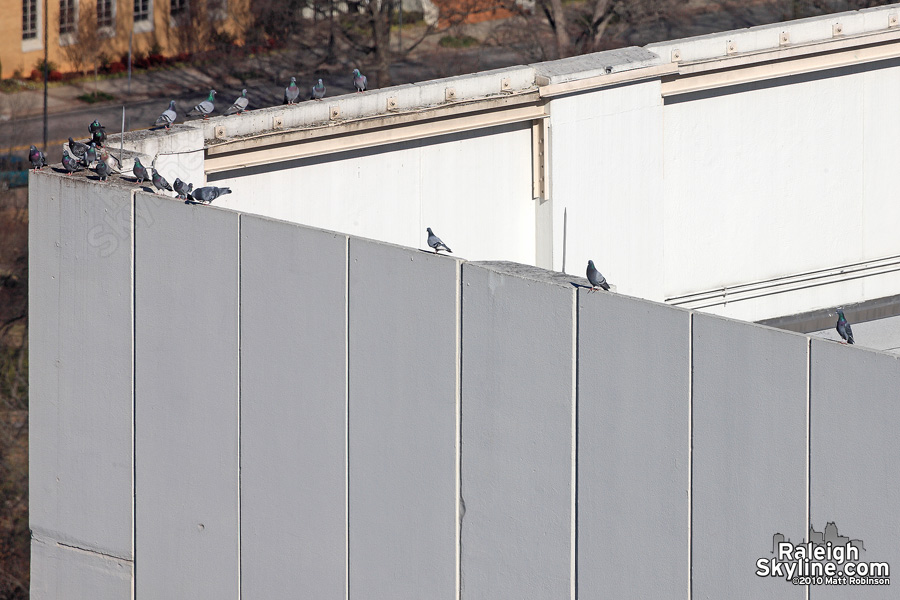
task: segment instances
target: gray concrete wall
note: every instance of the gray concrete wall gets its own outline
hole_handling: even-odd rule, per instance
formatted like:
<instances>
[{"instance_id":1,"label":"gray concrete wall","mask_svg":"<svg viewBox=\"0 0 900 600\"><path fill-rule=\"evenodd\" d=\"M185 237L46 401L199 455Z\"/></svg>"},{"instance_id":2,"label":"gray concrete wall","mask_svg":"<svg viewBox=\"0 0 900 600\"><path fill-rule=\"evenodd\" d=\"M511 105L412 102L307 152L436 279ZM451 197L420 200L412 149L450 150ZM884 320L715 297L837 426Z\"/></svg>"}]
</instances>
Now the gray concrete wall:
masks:
<instances>
[{"instance_id":1,"label":"gray concrete wall","mask_svg":"<svg viewBox=\"0 0 900 600\"><path fill-rule=\"evenodd\" d=\"M866 544L866 560L900 562L897 552L896 393L900 368L894 357L754 325L604 292L588 293L583 279L512 263L475 263L210 207L192 206L122 186L45 173L35 175L30 197L33 589L37 598L81 597L126 598L184 597L271 598L306 590L321 598L801 597L806 591L780 578L756 577L756 559L770 556L775 532L800 542L810 522L820 532L828 521ZM815 586L812 597L831 592ZM890 590L867 588L874 597Z\"/></svg>"}]
</instances>

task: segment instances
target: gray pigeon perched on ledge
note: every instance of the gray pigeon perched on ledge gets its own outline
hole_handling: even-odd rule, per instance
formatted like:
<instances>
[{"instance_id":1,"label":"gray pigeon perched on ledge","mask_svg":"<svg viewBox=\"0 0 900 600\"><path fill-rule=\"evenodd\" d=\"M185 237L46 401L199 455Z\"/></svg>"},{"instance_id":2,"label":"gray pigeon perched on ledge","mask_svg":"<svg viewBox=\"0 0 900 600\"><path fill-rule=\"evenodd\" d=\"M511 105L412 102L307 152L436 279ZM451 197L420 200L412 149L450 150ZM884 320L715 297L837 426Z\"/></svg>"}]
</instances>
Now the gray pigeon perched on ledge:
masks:
<instances>
[{"instance_id":1,"label":"gray pigeon perched on ledge","mask_svg":"<svg viewBox=\"0 0 900 600\"><path fill-rule=\"evenodd\" d=\"M243 88L241 96L237 98L234 102L227 110L225 114L227 115L236 114L241 114L248 108L249 100L246 95L248 90L244 89Z\"/></svg>"},{"instance_id":2,"label":"gray pigeon perched on ledge","mask_svg":"<svg viewBox=\"0 0 900 600\"><path fill-rule=\"evenodd\" d=\"M143 183L148 177L148 173L146 168L141 164L140 159L136 157L134 166L133 173L137 179L137 183Z\"/></svg>"},{"instance_id":3,"label":"gray pigeon perched on ledge","mask_svg":"<svg viewBox=\"0 0 900 600\"><path fill-rule=\"evenodd\" d=\"M843 310L838 309L838 320L836 324L836 329L842 339L844 339L847 344L854 344L854 340L851 326L845 317Z\"/></svg>"},{"instance_id":4,"label":"gray pigeon perched on ledge","mask_svg":"<svg viewBox=\"0 0 900 600\"><path fill-rule=\"evenodd\" d=\"M175 101L171 99L168 109L161 114L155 122L155 126L164 126L168 130L170 126L174 123L177 118L177 114L175 108Z\"/></svg>"},{"instance_id":5,"label":"gray pigeon perched on ledge","mask_svg":"<svg viewBox=\"0 0 900 600\"><path fill-rule=\"evenodd\" d=\"M172 187L159 172L155 168L152 177L152 183L158 190L163 191L174 191Z\"/></svg>"},{"instance_id":6,"label":"gray pigeon perched on ledge","mask_svg":"<svg viewBox=\"0 0 900 600\"><path fill-rule=\"evenodd\" d=\"M72 157L80 160L83 158L88 148L86 144L79 142L74 141L72 137L68 137L68 143L69 151Z\"/></svg>"},{"instance_id":7,"label":"gray pigeon perched on ledge","mask_svg":"<svg viewBox=\"0 0 900 600\"><path fill-rule=\"evenodd\" d=\"M353 74L353 82L354 86L358 92L364 92L367 88L367 77L360 73L359 69L354 69Z\"/></svg>"},{"instance_id":8,"label":"gray pigeon perched on ledge","mask_svg":"<svg viewBox=\"0 0 900 600\"><path fill-rule=\"evenodd\" d=\"M231 189L226 187L222 188L210 186L208 187L198 188L191 193L189 197L197 203L209 204L220 196L231 193Z\"/></svg>"},{"instance_id":9,"label":"gray pigeon perched on ledge","mask_svg":"<svg viewBox=\"0 0 900 600\"><path fill-rule=\"evenodd\" d=\"M94 170L97 174L100 181L106 181L112 170L111 168L105 160L99 160Z\"/></svg>"},{"instance_id":10,"label":"gray pigeon perched on ledge","mask_svg":"<svg viewBox=\"0 0 900 600\"><path fill-rule=\"evenodd\" d=\"M434 249L435 253L437 253L442 249L446 250L448 253L452 253L452 250L447 246L442 241L439 237L435 235L430 227L428 227L427 230L428 235L427 242L430 247Z\"/></svg>"},{"instance_id":11,"label":"gray pigeon perched on ledge","mask_svg":"<svg viewBox=\"0 0 900 600\"><path fill-rule=\"evenodd\" d=\"M82 163L85 168L89 168L91 164L97 161L97 156L96 147L93 140L88 146L82 158L81 157Z\"/></svg>"},{"instance_id":12,"label":"gray pigeon perched on ledge","mask_svg":"<svg viewBox=\"0 0 900 600\"><path fill-rule=\"evenodd\" d=\"M29 159L34 169L38 170L47 164L44 154L33 145L31 145L29 153Z\"/></svg>"},{"instance_id":13,"label":"gray pigeon perched on ledge","mask_svg":"<svg viewBox=\"0 0 900 600\"><path fill-rule=\"evenodd\" d=\"M587 278L592 286L591 291L595 291L598 287L608 291L610 287L605 278L596 268L592 260L589 259L587 269Z\"/></svg>"},{"instance_id":14,"label":"gray pigeon perched on ledge","mask_svg":"<svg viewBox=\"0 0 900 600\"><path fill-rule=\"evenodd\" d=\"M62 159L62 164L68 176L72 173L81 169L80 163L79 159L72 158L68 153L64 151Z\"/></svg>"},{"instance_id":15,"label":"gray pigeon perched on ledge","mask_svg":"<svg viewBox=\"0 0 900 600\"><path fill-rule=\"evenodd\" d=\"M193 188L193 184L185 184L180 178L176 178L174 182L174 190L177 194L179 199L186 199L190 195Z\"/></svg>"},{"instance_id":16,"label":"gray pigeon perched on ledge","mask_svg":"<svg viewBox=\"0 0 900 600\"><path fill-rule=\"evenodd\" d=\"M296 84L296 77L292 76L290 80L289 86L285 88L284 99L283 104L288 105L294 104L299 97L300 92L299 88Z\"/></svg>"},{"instance_id":17,"label":"gray pigeon perched on ledge","mask_svg":"<svg viewBox=\"0 0 900 600\"><path fill-rule=\"evenodd\" d=\"M315 86L312 87L312 99L316 100L320 100L324 97L326 92L326 88L321 78L320 78Z\"/></svg>"},{"instance_id":18,"label":"gray pigeon perched on ledge","mask_svg":"<svg viewBox=\"0 0 900 600\"><path fill-rule=\"evenodd\" d=\"M214 98L217 92L211 89L207 98L207 99L197 105L188 113L189 115L195 113L203 116L204 119L207 119L209 114L211 114L215 109L214 102Z\"/></svg>"}]
</instances>

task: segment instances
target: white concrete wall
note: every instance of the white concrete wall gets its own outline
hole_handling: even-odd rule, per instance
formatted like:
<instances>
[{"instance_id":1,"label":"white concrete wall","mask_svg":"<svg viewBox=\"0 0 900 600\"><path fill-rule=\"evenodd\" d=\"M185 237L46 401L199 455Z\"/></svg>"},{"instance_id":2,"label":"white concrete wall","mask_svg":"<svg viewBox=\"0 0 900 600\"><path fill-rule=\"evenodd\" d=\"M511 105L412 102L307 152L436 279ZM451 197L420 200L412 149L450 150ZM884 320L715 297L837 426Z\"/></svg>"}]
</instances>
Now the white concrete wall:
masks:
<instances>
[{"instance_id":1,"label":"white concrete wall","mask_svg":"<svg viewBox=\"0 0 900 600\"><path fill-rule=\"evenodd\" d=\"M448 245L456 255L470 259L500 258L528 263L535 261L535 204L532 198L531 129L528 123L484 129L397 144L214 174L209 184L232 189L232 193L215 202L219 206L408 246L428 249L425 230L430 226Z\"/></svg>"}]
</instances>

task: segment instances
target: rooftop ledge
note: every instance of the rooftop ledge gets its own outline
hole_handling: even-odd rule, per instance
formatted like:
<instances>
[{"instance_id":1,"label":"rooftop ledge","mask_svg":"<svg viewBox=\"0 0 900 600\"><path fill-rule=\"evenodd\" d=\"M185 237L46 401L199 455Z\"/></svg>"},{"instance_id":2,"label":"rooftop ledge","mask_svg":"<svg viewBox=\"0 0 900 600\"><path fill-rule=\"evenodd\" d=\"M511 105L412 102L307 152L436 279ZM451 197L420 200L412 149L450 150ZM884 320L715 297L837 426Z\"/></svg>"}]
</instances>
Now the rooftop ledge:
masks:
<instances>
[{"instance_id":1,"label":"rooftop ledge","mask_svg":"<svg viewBox=\"0 0 900 600\"><path fill-rule=\"evenodd\" d=\"M279 160L279 146L294 145L293 151L284 150L285 157L298 158L296 142L310 142L304 156L332 151L326 139L353 134L352 144L331 144L341 150L381 143L400 141L424 135L440 135L460 128L471 129L547 117L546 98L650 79L661 79L663 96L900 56L900 4L885 6L664 42L488 71L325 98L321 101L306 101L290 106L275 106L248 111L242 115L221 116L185 122L186 126L200 129L207 158L207 173ZM254 151L266 148L266 157L253 156ZM465 126L452 124L458 117L465 117Z\"/></svg>"}]
</instances>

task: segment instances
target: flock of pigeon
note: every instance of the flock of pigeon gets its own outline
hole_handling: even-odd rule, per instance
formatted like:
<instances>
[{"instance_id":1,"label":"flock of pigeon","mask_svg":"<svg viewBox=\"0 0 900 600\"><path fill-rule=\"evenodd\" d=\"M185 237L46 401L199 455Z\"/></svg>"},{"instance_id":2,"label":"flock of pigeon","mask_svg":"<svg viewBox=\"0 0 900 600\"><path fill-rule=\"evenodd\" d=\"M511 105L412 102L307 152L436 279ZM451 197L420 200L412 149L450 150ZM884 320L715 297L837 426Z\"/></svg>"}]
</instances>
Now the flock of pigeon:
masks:
<instances>
[{"instance_id":1,"label":"flock of pigeon","mask_svg":"<svg viewBox=\"0 0 900 600\"><path fill-rule=\"evenodd\" d=\"M95 165L94 169L101 181L106 181L111 173L120 172L121 164L102 147L106 137L105 130L96 119L89 127L91 139L88 145L68 138L68 148L64 152L62 163L67 174ZM139 185L148 179L159 191L174 191L179 199L183 199L188 203L210 203L222 195L231 193L231 189L209 186L193 190L193 184L187 184L176 177L174 187L152 166L152 174L136 157L133 172ZM589 293L601 289L608 291L610 287L606 279L594 265L593 260L588 260L586 275L591 285ZM207 98L188 112L188 116L196 114L206 119L215 110L214 99L217 92L211 89ZM852 329L843 312L839 308L836 330L846 344L854 344ZM174 99L157 120L155 125L164 127L168 130L177 118ZM299 101L300 91L295 77L291 77L289 85L285 88L283 104L292 105ZM247 89L243 89L241 94L226 111L224 115L241 114L248 109ZM441 250L452 253L449 247L427 227L427 244L437 253ZM30 149L29 158L34 169L38 170L47 164L44 155L33 144ZM353 85L359 94L367 89L367 78L357 69L353 70ZM321 78L311 89L311 100L320 100L325 97L326 88Z\"/></svg>"},{"instance_id":2,"label":"flock of pigeon","mask_svg":"<svg viewBox=\"0 0 900 600\"><path fill-rule=\"evenodd\" d=\"M67 175L85 169L93 169L100 181L107 181L110 174L123 173L121 162L109 153L104 146L106 138L105 128L96 119L88 126L91 136L87 144L77 141L70 137L63 151L62 166ZM158 191L172 191L187 203L199 203L208 204L220 196L231 193L230 189L211 186L193 189L193 185L176 178L173 187L159 172L155 167L148 168L142 164L139 158L135 158L135 163L132 171L138 185L149 179ZM42 152L32 145L29 152L29 159L33 168L38 171L48 164Z\"/></svg>"},{"instance_id":3,"label":"flock of pigeon","mask_svg":"<svg viewBox=\"0 0 900 600\"><path fill-rule=\"evenodd\" d=\"M206 99L193 107L187 114L187 116L199 115L206 120L215 110L215 97L217 93L215 90L210 90ZM171 100L167 109L158 118L154 125L158 127L163 127L167 130L174 124L177 118L176 105L174 100ZM295 105L300 99L300 89L296 82L296 77L291 77L289 84L284 90L283 105ZM249 102L247 95L247 90L243 89L241 94L226 111L224 115L241 114L248 110ZM359 94L367 90L367 77L360 73L359 69L353 69L353 85ZM327 89L320 77L316 83L311 89L310 100L321 101L324 97Z\"/></svg>"}]
</instances>

